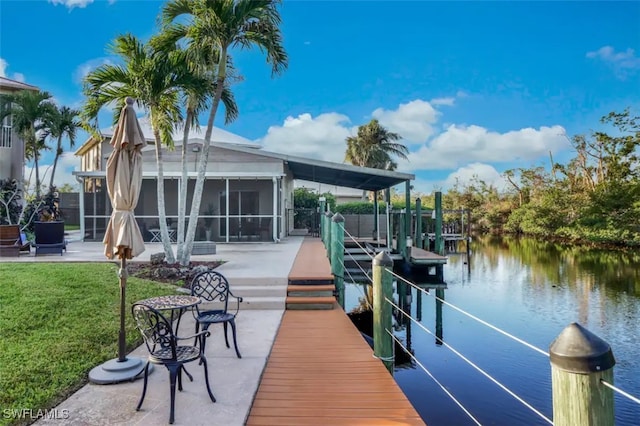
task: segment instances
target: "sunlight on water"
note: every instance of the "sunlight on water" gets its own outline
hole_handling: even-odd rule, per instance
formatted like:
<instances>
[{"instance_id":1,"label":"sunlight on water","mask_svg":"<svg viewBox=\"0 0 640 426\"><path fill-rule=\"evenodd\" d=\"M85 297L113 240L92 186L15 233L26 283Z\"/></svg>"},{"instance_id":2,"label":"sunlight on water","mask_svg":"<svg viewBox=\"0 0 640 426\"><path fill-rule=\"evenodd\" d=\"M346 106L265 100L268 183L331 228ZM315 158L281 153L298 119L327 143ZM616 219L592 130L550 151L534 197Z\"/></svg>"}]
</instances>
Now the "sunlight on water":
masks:
<instances>
[{"instance_id":1,"label":"sunlight on water","mask_svg":"<svg viewBox=\"0 0 640 426\"><path fill-rule=\"evenodd\" d=\"M616 359L614 370L614 384L635 396L640 396L640 256L608 251L581 251L532 240L496 239L475 242L470 268L464 255L450 255L443 275L448 288L442 292L446 301L546 351L553 340L570 322L578 322L610 344ZM439 324L445 342L451 345L549 418L552 414L550 367L548 358L482 325L449 307L443 305L441 325L436 322L435 290L431 289L429 294L412 293L411 316L418 317L417 306L421 305L421 323L434 333ZM401 327L396 333L414 352L416 356L482 424L534 425L547 423L470 366L445 347L437 344L435 338L414 324ZM459 425L474 424L418 366L404 365L396 369L395 378L428 425ZM636 425L640 414L640 406L621 397L615 396L616 425ZM367 291L361 285L349 285L347 289L347 310L363 304Z\"/></svg>"}]
</instances>

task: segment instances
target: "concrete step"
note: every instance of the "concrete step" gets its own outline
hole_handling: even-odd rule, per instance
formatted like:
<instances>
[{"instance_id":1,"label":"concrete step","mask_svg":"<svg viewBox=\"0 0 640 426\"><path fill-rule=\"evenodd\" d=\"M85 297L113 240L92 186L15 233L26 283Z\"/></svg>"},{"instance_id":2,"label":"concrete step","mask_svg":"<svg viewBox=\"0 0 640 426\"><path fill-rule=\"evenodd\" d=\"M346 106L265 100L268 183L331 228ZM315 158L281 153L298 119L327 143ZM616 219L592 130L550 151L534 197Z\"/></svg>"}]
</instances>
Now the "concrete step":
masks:
<instances>
[{"instance_id":1,"label":"concrete step","mask_svg":"<svg viewBox=\"0 0 640 426\"><path fill-rule=\"evenodd\" d=\"M222 272L228 280L232 289L232 290L239 286L269 286L288 285L288 277L241 277L228 276Z\"/></svg>"},{"instance_id":2,"label":"concrete step","mask_svg":"<svg viewBox=\"0 0 640 426\"><path fill-rule=\"evenodd\" d=\"M285 310L285 297L250 297L243 297L243 301L240 305L240 312L243 310Z\"/></svg>"},{"instance_id":3,"label":"concrete step","mask_svg":"<svg viewBox=\"0 0 640 426\"><path fill-rule=\"evenodd\" d=\"M284 297L287 293L287 285L243 285L239 286L233 285L231 287L231 292L235 295L241 297Z\"/></svg>"},{"instance_id":4,"label":"concrete step","mask_svg":"<svg viewBox=\"0 0 640 426\"><path fill-rule=\"evenodd\" d=\"M286 309L291 310L318 310L333 309L336 301L335 297L286 297Z\"/></svg>"},{"instance_id":5,"label":"concrete step","mask_svg":"<svg viewBox=\"0 0 640 426\"><path fill-rule=\"evenodd\" d=\"M291 297L329 297L333 296L335 288L334 284L328 285L289 285L287 289L287 295Z\"/></svg>"}]
</instances>

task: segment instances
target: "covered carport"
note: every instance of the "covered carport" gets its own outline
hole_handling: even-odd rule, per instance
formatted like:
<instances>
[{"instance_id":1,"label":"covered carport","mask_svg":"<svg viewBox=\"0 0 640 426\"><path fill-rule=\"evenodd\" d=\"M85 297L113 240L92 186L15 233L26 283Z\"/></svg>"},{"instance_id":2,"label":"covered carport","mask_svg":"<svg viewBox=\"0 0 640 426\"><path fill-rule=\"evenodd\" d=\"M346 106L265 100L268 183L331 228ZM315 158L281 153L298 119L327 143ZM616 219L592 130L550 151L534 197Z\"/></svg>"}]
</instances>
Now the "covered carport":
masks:
<instances>
[{"instance_id":1,"label":"covered carport","mask_svg":"<svg viewBox=\"0 0 640 426\"><path fill-rule=\"evenodd\" d=\"M378 203L378 191L385 191L385 199L387 203L387 225L389 221L390 188L399 184L405 183L405 235L411 235L410 182L415 179L415 175L411 174L357 166L312 159L284 154L270 152L259 149L234 146L232 149L273 158L281 159L293 179L346 187L375 192L374 203L374 212L375 232L379 230ZM389 247L391 235L387 235L387 243Z\"/></svg>"}]
</instances>

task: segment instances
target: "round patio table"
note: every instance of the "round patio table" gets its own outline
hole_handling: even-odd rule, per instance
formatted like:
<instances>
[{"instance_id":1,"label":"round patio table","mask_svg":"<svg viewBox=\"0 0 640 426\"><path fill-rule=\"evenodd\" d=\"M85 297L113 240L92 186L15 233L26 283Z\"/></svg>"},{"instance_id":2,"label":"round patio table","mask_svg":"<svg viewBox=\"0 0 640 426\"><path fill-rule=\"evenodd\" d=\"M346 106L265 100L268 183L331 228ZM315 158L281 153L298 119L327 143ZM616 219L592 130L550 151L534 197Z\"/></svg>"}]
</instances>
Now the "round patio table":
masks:
<instances>
[{"instance_id":1,"label":"round patio table","mask_svg":"<svg viewBox=\"0 0 640 426\"><path fill-rule=\"evenodd\" d=\"M174 332L177 334L182 313L188 309L200 303L201 301L199 297L187 295L168 295L164 296L159 296L146 299L136 302L160 311L170 311L170 320L173 325L175 322L175 328Z\"/></svg>"}]
</instances>

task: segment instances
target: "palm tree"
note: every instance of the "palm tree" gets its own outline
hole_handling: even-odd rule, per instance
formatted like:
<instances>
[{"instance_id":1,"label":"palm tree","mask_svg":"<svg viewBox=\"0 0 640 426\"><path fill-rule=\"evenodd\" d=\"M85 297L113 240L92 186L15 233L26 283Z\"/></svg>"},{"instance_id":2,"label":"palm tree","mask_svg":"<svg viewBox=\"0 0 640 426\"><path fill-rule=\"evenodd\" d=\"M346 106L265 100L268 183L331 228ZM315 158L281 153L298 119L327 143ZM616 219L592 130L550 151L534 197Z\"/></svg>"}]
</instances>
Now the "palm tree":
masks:
<instances>
[{"instance_id":1,"label":"palm tree","mask_svg":"<svg viewBox=\"0 0 640 426\"><path fill-rule=\"evenodd\" d=\"M12 125L16 132L23 138L25 145L25 160L34 160L34 166L36 177L36 196L40 197L41 186L38 163L42 150L48 149L44 139L46 137L45 126L46 121L56 108L52 101L49 92L41 91L22 90L5 98L5 102L10 106L7 108L3 108L1 120L10 114L12 118Z\"/></svg>"},{"instance_id":2,"label":"palm tree","mask_svg":"<svg viewBox=\"0 0 640 426\"><path fill-rule=\"evenodd\" d=\"M157 192L159 221L161 236L167 262L174 263L175 259L171 246L166 218L162 148L163 144L171 148L173 144L172 132L176 124L182 121L182 114L180 108L180 96L183 91L207 91L209 87L208 81L192 73L186 65L184 52L176 50L168 52L153 48L153 43L145 44L132 35L122 35L116 38L110 50L122 59L124 65L102 65L85 76L84 89L87 100L83 108L82 115L85 124L94 123L100 110L103 106L116 102L114 122L118 120L121 109L127 96L136 99L137 105L147 110L154 137L157 168Z\"/></svg>"},{"instance_id":3,"label":"palm tree","mask_svg":"<svg viewBox=\"0 0 640 426\"><path fill-rule=\"evenodd\" d=\"M210 101L214 94L217 85L215 76L212 71L217 57L217 52L207 48L203 49L193 43L184 52L185 64L194 74L206 80L209 86L207 91L186 88L183 92L183 101L186 112L183 130L183 141L181 149L182 170L181 177L185 190L179 191L178 200L177 255L178 260L184 259L185 224L188 177L188 167L187 148L191 127L199 126L198 117L208 106ZM181 39L182 29L178 26L167 27L150 42L159 50L168 51L179 49L177 42ZM225 88L222 93L222 99L225 109L225 123L230 123L238 117L238 109L231 91ZM188 260L184 265L188 264Z\"/></svg>"},{"instance_id":4,"label":"palm tree","mask_svg":"<svg viewBox=\"0 0 640 426\"><path fill-rule=\"evenodd\" d=\"M52 191L54 186L53 184L59 158L64 151L62 147L62 140L64 136L67 136L69 140L69 146L74 147L75 143L75 139L77 131L80 127L80 123L78 120L79 111L65 106L54 109L52 116L50 116L47 124L49 135L50 136L57 139L56 152L52 168L49 187Z\"/></svg>"},{"instance_id":5,"label":"palm tree","mask_svg":"<svg viewBox=\"0 0 640 426\"><path fill-rule=\"evenodd\" d=\"M346 139L347 147L345 155L345 160L356 166L375 168L387 170L393 170L397 167L397 163L393 162L392 155L403 159L407 159L408 149L401 143L394 142L400 139L399 134L389 131L381 125L376 119L372 119L368 124L359 126L358 131L356 136L351 136Z\"/></svg>"},{"instance_id":6,"label":"palm tree","mask_svg":"<svg viewBox=\"0 0 640 426\"><path fill-rule=\"evenodd\" d=\"M187 234L185 251L180 263L188 263L195 236L197 218L201 202L213 128L218 108L223 92L228 86L228 66L231 48L247 49L255 46L265 53L267 61L272 67L272 75L283 73L288 64L288 59L283 47L280 29L281 18L278 10L279 0L171 0L162 8L161 17L164 26L173 26L182 33L182 37L186 42L210 51L219 56L212 70L216 77L216 87L208 120L203 149L198 168L198 174L193 196L192 206ZM183 22L184 17L189 21L184 24L176 24L177 19Z\"/></svg>"},{"instance_id":7,"label":"palm tree","mask_svg":"<svg viewBox=\"0 0 640 426\"><path fill-rule=\"evenodd\" d=\"M397 164L393 159L394 156L407 160L408 149L402 143L394 142L400 139L400 135L389 131L379 123L377 119L372 119L368 124L359 126L358 131L356 136L347 137L346 141L347 147L345 155L345 160L356 166L375 168L386 170L396 170ZM363 197L367 196L365 191Z\"/></svg>"}]
</instances>

